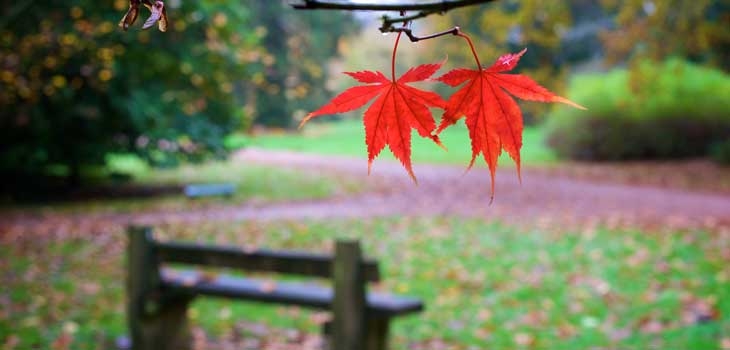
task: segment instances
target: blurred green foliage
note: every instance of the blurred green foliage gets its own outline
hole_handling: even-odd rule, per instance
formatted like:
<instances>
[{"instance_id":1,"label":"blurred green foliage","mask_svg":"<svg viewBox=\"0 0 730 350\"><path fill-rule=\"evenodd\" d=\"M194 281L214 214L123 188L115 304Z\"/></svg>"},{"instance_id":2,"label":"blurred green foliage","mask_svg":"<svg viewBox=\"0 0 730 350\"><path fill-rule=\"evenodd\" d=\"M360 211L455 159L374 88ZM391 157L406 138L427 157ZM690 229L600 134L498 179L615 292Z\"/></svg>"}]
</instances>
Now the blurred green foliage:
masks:
<instances>
[{"instance_id":1,"label":"blurred green foliage","mask_svg":"<svg viewBox=\"0 0 730 350\"><path fill-rule=\"evenodd\" d=\"M622 0L572 0L559 2L534 0L504 0L498 2L451 11L443 16L433 16L427 22L432 31L437 31L458 25L473 38L482 64L488 66L500 55L528 48L528 52L521 60L518 72L530 76L551 90L562 94L570 71L593 71L600 68L601 63L623 64L650 59L658 62L675 56L706 65L718 67L726 71L730 68L730 4L725 0L669 1ZM474 61L468 48L461 40L440 39L426 55L431 62L444 57L444 51L448 53L450 63L459 66L474 66ZM540 120L552 107L540 104L524 105L526 123Z\"/></svg>"},{"instance_id":2,"label":"blurred green foliage","mask_svg":"<svg viewBox=\"0 0 730 350\"><path fill-rule=\"evenodd\" d=\"M714 69L702 67L677 59L670 59L661 64L645 61L630 69L617 69L605 74L589 74L576 76L570 84L568 97L589 107L588 111L565 109L556 110L550 117L547 126L549 130L548 143L559 155L574 159L595 160L657 159L705 156L715 143L730 139L730 76Z\"/></svg>"},{"instance_id":3,"label":"blurred green foliage","mask_svg":"<svg viewBox=\"0 0 730 350\"><path fill-rule=\"evenodd\" d=\"M298 109L301 115L329 97L329 92L320 88L327 79L326 60L337 51L337 39L354 27L343 13L296 14L282 1L166 1L170 24L167 33L140 30L141 24L149 13L143 7L139 21L126 33L116 26L129 5L125 0L102 2L85 0L72 3L61 1L38 2L23 0L0 3L0 135L0 173L6 188L17 187L12 182L46 182L49 175L69 179L72 185L77 185L90 168L104 165L105 156L111 152L133 152L154 165L173 166L184 160L198 160L225 157L224 136L234 131L245 131L256 117L263 124L287 126Z\"/></svg>"},{"instance_id":4,"label":"blurred green foliage","mask_svg":"<svg viewBox=\"0 0 730 350\"><path fill-rule=\"evenodd\" d=\"M251 76L250 64L261 59L252 53L263 51L260 44L262 38L250 25L253 14L237 2L205 1L167 2L171 29L166 33L139 30L140 22L128 32L123 32L115 26L128 6L126 1L101 2L88 0L71 3L63 1L36 2L28 1L5 1L0 7L4 15L0 28L0 141L3 151L0 157L0 170L5 175L46 174L52 168L56 174L68 176L77 184L83 166L103 164L105 154L112 151L133 151L154 164L171 165L182 159L201 159L211 156L219 157L225 154L221 137L247 123L239 90L241 80Z\"/></svg>"},{"instance_id":5,"label":"blurred green foliage","mask_svg":"<svg viewBox=\"0 0 730 350\"><path fill-rule=\"evenodd\" d=\"M284 1L256 0L247 2L248 6L256 15L253 20L258 29L265 34L263 44L267 53L262 65L253 78L249 96L249 108L255 115L255 122L264 126L289 128L311 111L326 103L334 94L325 87L330 77L328 62L338 54L341 38L356 33L360 24L353 19L350 13L337 11L294 11Z\"/></svg>"},{"instance_id":6,"label":"blurred green foliage","mask_svg":"<svg viewBox=\"0 0 730 350\"><path fill-rule=\"evenodd\" d=\"M718 141L711 145L710 151L710 155L714 161L720 164L730 165L730 138L724 140Z\"/></svg>"},{"instance_id":7,"label":"blurred green foliage","mask_svg":"<svg viewBox=\"0 0 730 350\"><path fill-rule=\"evenodd\" d=\"M571 9L570 2L549 2L536 0L502 1L479 6L474 6L450 12L445 15L429 18L429 25L436 31L458 26L473 39L482 66L489 66L501 55L511 52L517 52L528 47L528 52L520 61L519 72L530 76L552 91L562 91L565 74L563 65L568 58L561 56L562 34L574 24L574 17L581 15ZM442 59L446 51L451 65L471 68L476 65L468 44L463 40L448 37L440 40L434 50L426 54L431 62ZM547 112L550 107L543 104L532 104L523 106L524 117L528 124Z\"/></svg>"},{"instance_id":8,"label":"blurred green foliage","mask_svg":"<svg viewBox=\"0 0 730 350\"><path fill-rule=\"evenodd\" d=\"M615 27L600 33L600 38L605 50L607 62L612 63L635 59L641 60L648 59L659 61L675 56L683 57L690 61L718 67L726 71L730 71L730 2L723 0L695 0L691 1L679 0L657 1L635 0L601 0L607 12L614 14Z\"/></svg>"},{"instance_id":9,"label":"blurred green foliage","mask_svg":"<svg viewBox=\"0 0 730 350\"><path fill-rule=\"evenodd\" d=\"M124 0L101 2L83 0L72 3L58 1L0 0L0 176L5 187L16 187L11 181L36 179L35 175L59 175L78 183L84 170L104 164L105 155L114 152L133 152L155 165L176 165L181 161L223 157L227 153L222 141L228 133L245 131L253 122L267 126L288 127L332 97L331 58L339 52L350 51L350 55L368 63L380 59L371 56L376 39L355 35L360 22L347 13L327 11L294 11L283 1L253 0L248 2L205 0L195 1L167 0L170 28L167 33L140 30L140 22L127 33L115 27L129 4ZM728 5L723 0L669 1L604 0L600 2L577 0L558 3L507 0L458 10L413 25L419 35L458 24L474 38L484 65L501 54L529 47L529 51L521 63L520 70L551 89L561 92L567 65L588 60L602 53L610 61L629 63L630 68L638 66L633 60L644 57L660 60L672 54L726 69L730 30ZM423 42L424 49L414 50L418 63L441 60L447 52L451 65L468 67L474 64L469 50L458 37ZM525 105L527 121L540 118L550 108L540 104ZM399 63L410 64L403 56Z\"/></svg>"}]
</instances>

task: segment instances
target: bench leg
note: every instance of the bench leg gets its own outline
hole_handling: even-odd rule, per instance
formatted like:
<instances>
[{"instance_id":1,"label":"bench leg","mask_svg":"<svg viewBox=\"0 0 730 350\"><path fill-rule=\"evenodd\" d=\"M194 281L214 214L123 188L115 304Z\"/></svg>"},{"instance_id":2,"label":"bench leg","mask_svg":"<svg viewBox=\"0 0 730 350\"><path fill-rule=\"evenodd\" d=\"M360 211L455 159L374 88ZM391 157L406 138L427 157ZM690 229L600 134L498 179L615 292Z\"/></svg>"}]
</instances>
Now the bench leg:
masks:
<instances>
[{"instance_id":1,"label":"bench leg","mask_svg":"<svg viewBox=\"0 0 730 350\"><path fill-rule=\"evenodd\" d=\"M151 227L129 227L128 232L127 263L127 314L132 343L132 350L156 350L179 349L184 350L191 348L190 335L187 319L187 310L192 296L180 295L169 295L160 290L159 260L156 254L153 234Z\"/></svg>"},{"instance_id":2,"label":"bench leg","mask_svg":"<svg viewBox=\"0 0 730 350\"><path fill-rule=\"evenodd\" d=\"M367 350L388 350L388 342L389 318L369 318L367 322L364 349ZM332 321L329 321L322 325L322 333L325 344L324 350L336 350L332 348Z\"/></svg>"},{"instance_id":3,"label":"bench leg","mask_svg":"<svg viewBox=\"0 0 730 350\"><path fill-rule=\"evenodd\" d=\"M366 341L365 350L386 350L388 347L388 338L389 318L368 318L367 323L365 341Z\"/></svg>"},{"instance_id":4,"label":"bench leg","mask_svg":"<svg viewBox=\"0 0 730 350\"><path fill-rule=\"evenodd\" d=\"M187 314L188 307L193 298L182 296L166 299L163 305L153 306L153 308L159 308L132 320L130 326L132 332L132 349L137 350L187 350L192 348L192 341Z\"/></svg>"},{"instance_id":5,"label":"bench leg","mask_svg":"<svg viewBox=\"0 0 730 350\"><path fill-rule=\"evenodd\" d=\"M366 305L365 283L361 267L361 250L357 241L337 241L335 249L335 256L332 267L333 272L334 296L332 304L333 316L332 348L336 350L364 350L364 343L366 323L365 311Z\"/></svg>"},{"instance_id":6,"label":"bench leg","mask_svg":"<svg viewBox=\"0 0 730 350\"><path fill-rule=\"evenodd\" d=\"M323 346L322 350L331 350L332 348L332 336L333 330L332 332L333 327L332 320L330 320L321 325L321 334L323 342Z\"/></svg>"}]
</instances>

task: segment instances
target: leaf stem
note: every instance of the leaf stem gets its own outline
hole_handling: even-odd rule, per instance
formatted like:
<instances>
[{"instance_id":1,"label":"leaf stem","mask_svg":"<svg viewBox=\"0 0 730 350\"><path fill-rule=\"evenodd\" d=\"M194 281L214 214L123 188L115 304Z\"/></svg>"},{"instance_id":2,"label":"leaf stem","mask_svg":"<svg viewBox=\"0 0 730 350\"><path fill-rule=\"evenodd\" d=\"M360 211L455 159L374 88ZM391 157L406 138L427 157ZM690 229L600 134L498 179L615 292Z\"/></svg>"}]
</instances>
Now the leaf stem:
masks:
<instances>
[{"instance_id":1,"label":"leaf stem","mask_svg":"<svg viewBox=\"0 0 730 350\"><path fill-rule=\"evenodd\" d=\"M469 36L463 33L464 32L460 32L455 35L457 35L466 39L469 45L472 52L474 58L477 64L479 71L483 70L479 60L479 59L472 41Z\"/></svg>"},{"instance_id":2,"label":"leaf stem","mask_svg":"<svg viewBox=\"0 0 730 350\"><path fill-rule=\"evenodd\" d=\"M395 64L396 54L400 38L402 33L398 32L394 46L392 54L391 68L392 80L394 82L396 81L395 76Z\"/></svg>"}]
</instances>

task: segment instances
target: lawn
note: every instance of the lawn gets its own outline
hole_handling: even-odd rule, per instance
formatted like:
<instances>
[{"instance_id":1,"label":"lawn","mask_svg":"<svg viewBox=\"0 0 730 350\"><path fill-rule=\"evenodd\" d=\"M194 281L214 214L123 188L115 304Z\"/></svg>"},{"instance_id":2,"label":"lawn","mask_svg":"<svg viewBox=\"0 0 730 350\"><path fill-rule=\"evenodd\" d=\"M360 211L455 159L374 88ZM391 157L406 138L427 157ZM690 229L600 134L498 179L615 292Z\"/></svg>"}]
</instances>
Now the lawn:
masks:
<instances>
[{"instance_id":1,"label":"lawn","mask_svg":"<svg viewBox=\"0 0 730 350\"><path fill-rule=\"evenodd\" d=\"M541 229L519 229L485 221L437 218L387 218L364 221L354 220L255 222L228 222L158 225L161 238L326 251L335 237L360 237L367 254L380 260L384 278L381 289L419 296L425 300L426 312L395 322L392 342L395 349L421 348L480 349L510 349L518 347L548 349L623 348L716 349L730 341L730 295L727 256L730 245L730 234L695 231L667 233L601 229L559 232ZM30 232L0 237L0 283L4 286L0 298L0 342L7 349L49 348L62 337L72 341L71 349L97 349L99 343L124 333L123 257L125 237L120 227L103 227L84 235L70 227L52 236L35 236ZM237 320L255 321L276 327L289 327L317 331L315 314L298 309L207 299L196 301L191 312L194 323L214 338L229 336Z\"/></svg>"},{"instance_id":2,"label":"lawn","mask_svg":"<svg viewBox=\"0 0 730 350\"><path fill-rule=\"evenodd\" d=\"M109 157L107 172L123 173L131 175L132 181L115 184L107 184L101 189L91 188L102 195L66 203L52 202L35 202L19 205L5 205L2 210L37 212L85 213L94 212L126 212L146 210L164 210L169 211L197 209L218 205L234 205L244 203L257 205L281 201L290 201L328 198L360 192L363 188L356 181L334 174L323 174L319 172L305 172L269 166L250 164L234 160L212 161L200 164L188 164L168 169L152 169L134 155L118 154ZM214 197L189 200L184 197L182 190L183 185L198 183L232 183L237 187L234 195L227 197ZM133 195L116 195L120 193L133 193L146 191L154 195L137 196Z\"/></svg>"},{"instance_id":3,"label":"lawn","mask_svg":"<svg viewBox=\"0 0 730 350\"><path fill-rule=\"evenodd\" d=\"M342 194L351 194L359 191L359 184L334 174L323 174L319 172L305 172L277 167L255 164L250 164L232 159L224 161L212 161L201 164L188 164L169 169L149 169L142 164L132 165L137 162L133 156L118 156L110 159L110 165L118 171L123 171L133 174L137 183L148 185L160 185L202 183L231 183L236 185L236 192L229 202L269 202L327 198Z\"/></svg>"},{"instance_id":4,"label":"lawn","mask_svg":"<svg viewBox=\"0 0 730 350\"><path fill-rule=\"evenodd\" d=\"M276 133L266 133L254 136L234 135L228 138L226 143L229 148L248 147L255 147L267 149L286 150L329 155L342 155L366 158L367 154L364 133L364 128L360 120L347 119L339 122L318 123L312 122L303 127L299 132L291 133L282 132ZM443 144L447 147L448 152L437 146L430 140L422 138L414 133L412 140L412 158L414 162L423 163L438 163L467 165L471 158L471 148L467 130L462 121L445 130L440 136ZM521 159L524 165L542 165L555 163L557 158L553 152L544 144L545 136L544 128L529 126L524 129ZM502 154L500 165L514 164L506 154ZM384 159L395 159L388 149L379 156ZM480 160L477 164L482 164L484 160Z\"/></svg>"},{"instance_id":5,"label":"lawn","mask_svg":"<svg viewBox=\"0 0 730 350\"><path fill-rule=\"evenodd\" d=\"M327 251L336 237L360 238L367 254L380 260L384 281L374 288L418 296L424 299L427 311L395 322L391 341L394 349L574 349L597 348L636 349L730 349L730 276L726 267L730 257L730 233L698 231L652 232L623 229L573 229L517 228L486 220L437 217L393 218L360 220L344 219L321 221L221 221L155 225L161 238L316 251ZM126 331L124 312L124 230L116 223L103 222L54 221L63 216L50 216L43 219L43 233L0 226L0 349L98 349ZM232 162L217 162L152 172L132 156L116 156L109 160L113 170L125 170L137 175L137 184L151 185L208 182L233 182L239 187L236 196L189 202L179 195L143 200L90 201L41 207L45 213L68 213L167 210L330 197L359 191L357 184L341 177ZM317 333L321 315L300 309L202 298L194 303L189 315L197 329L216 339L231 338L241 321L257 322L278 329L294 328ZM360 122L309 124L301 134L269 134L252 138L236 136L228 140L230 146L245 146L366 157ZM463 125L444 133L443 141L451 150L447 152L419 138L414 138L414 162L467 164L469 145ZM556 165L553 154L541 145L544 135L540 128L525 129L524 164Z\"/></svg>"}]
</instances>

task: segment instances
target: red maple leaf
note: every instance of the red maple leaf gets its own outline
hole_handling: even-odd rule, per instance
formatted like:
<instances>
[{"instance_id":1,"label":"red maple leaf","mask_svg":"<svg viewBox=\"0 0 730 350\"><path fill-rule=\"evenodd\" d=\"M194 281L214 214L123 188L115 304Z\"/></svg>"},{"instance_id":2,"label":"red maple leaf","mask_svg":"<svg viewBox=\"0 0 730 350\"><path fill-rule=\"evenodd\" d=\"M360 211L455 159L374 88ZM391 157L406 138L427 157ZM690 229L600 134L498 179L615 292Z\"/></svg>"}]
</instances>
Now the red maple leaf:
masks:
<instances>
[{"instance_id":1,"label":"red maple leaf","mask_svg":"<svg viewBox=\"0 0 730 350\"><path fill-rule=\"evenodd\" d=\"M438 94L409 86L407 83L423 81L432 76L444 63L424 64L412 68L396 80L394 70L394 63L398 40L396 39L391 69L393 78L388 79L382 72L373 71L345 72L349 76L366 85L355 86L347 89L335 97L328 103L305 117L300 126L312 118L320 115L342 113L359 108L374 98L376 99L364 113L364 122L368 155L368 174L374 160L387 144L392 153L404 166L413 180L416 181L411 164L411 129L415 129L420 136L430 138L440 145L438 138L432 134L436 126L434 119L428 107L444 108L447 104Z\"/></svg>"},{"instance_id":2,"label":"red maple leaf","mask_svg":"<svg viewBox=\"0 0 730 350\"><path fill-rule=\"evenodd\" d=\"M515 54L502 55L491 67L485 69L480 66L472 45L472 51L480 69L455 69L436 79L453 87L464 84L460 89L450 96L443 117L436 134L453 124L461 117L465 116L472 148L472 157L469 168L473 165L477 155L482 154L489 168L491 177L491 196L494 196L494 181L498 158L503 148L516 163L518 175L520 178L520 151L522 144L523 123L521 110L510 94L521 99L544 102L558 102L565 103L577 108L586 109L569 100L552 93L527 76L503 73L513 69L527 49ZM471 41L463 34L459 34L467 39L471 47Z\"/></svg>"}]
</instances>

